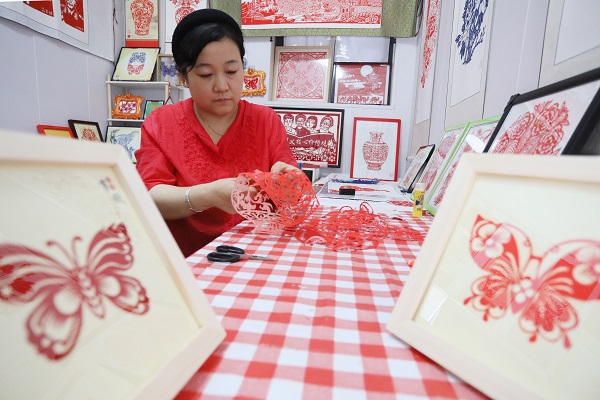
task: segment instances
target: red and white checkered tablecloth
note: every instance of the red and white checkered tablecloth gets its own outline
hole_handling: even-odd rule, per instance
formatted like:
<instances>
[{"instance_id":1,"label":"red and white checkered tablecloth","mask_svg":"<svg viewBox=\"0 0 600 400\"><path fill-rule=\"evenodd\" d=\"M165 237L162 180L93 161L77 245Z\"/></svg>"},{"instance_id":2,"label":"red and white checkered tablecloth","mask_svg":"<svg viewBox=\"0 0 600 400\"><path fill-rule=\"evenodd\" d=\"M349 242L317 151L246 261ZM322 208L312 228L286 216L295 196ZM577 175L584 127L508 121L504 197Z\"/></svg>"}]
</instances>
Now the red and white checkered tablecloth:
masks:
<instances>
[{"instance_id":1,"label":"red and white checkered tablecloth","mask_svg":"<svg viewBox=\"0 0 600 400\"><path fill-rule=\"evenodd\" d=\"M289 234L279 237L251 234L252 225L245 221L187 259L200 287L205 293L227 333L226 338L179 393L176 399L223 399L236 398L259 399L417 399L421 398L474 399L485 398L480 392L458 379L387 331L385 327L410 271L408 263L417 256L421 242L396 242L388 238L376 248L362 251L334 251L321 245L304 245ZM244 248L247 253L272 257L277 261L260 261L246 260L231 264L209 262L205 255L221 244L236 245ZM415 220L407 211L400 216L425 233L433 220L429 215Z\"/></svg>"}]
</instances>

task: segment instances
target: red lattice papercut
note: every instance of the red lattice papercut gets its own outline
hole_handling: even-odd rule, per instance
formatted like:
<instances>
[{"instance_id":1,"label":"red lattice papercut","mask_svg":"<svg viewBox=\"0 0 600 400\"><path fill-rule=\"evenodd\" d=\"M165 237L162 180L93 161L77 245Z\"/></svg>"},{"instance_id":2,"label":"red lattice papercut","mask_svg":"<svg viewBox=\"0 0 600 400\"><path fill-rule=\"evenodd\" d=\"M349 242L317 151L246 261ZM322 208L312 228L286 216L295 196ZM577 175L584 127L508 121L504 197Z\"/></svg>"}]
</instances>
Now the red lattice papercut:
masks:
<instances>
[{"instance_id":1,"label":"red lattice papercut","mask_svg":"<svg viewBox=\"0 0 600 400\"><path fill-rule=\"evenodd\" d=\"M297 229L295 235L296 239L306 244L322 244L336 251L343 250L369 249L377 247L381 241L388 237L398 240L422 240L423 236L417 231L409 227L392 225L386 216L374 213L372 207L364 201L358 210L345 206L330 212L322 217L309 220Z\"/></svg>"},{"instance_id":2,"label":"red lattice papercut","mask_svg":"<svg viewBox=\"0 0 600 400\"><path fill-rule=\"evenodd\" d=\"M315 210L320 205L311 184L304 172L300 170L293 170L282 173L262 172L251 172L239 174L235 182L231 197L232 203L237 212L245 218L251 221L255 226L253 233L281 234L285 228L293 228L305 221Z\"/></svg>"}]
</instances>

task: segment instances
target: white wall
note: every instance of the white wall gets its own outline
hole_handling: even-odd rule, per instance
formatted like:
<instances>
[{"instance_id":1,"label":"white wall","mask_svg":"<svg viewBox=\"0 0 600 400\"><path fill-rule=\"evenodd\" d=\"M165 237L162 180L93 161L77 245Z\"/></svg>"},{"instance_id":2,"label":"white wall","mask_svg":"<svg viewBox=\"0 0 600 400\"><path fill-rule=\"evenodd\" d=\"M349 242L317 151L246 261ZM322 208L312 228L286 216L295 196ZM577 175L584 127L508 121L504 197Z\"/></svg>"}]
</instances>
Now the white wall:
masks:
<instances>
[{"instance_id":1,"label":"white wall","mask_svg":"<svg viewBox=\"0 0 600 400\"><path fill-rule=\"evenodd\" d=\"M99 122L103 134L105 133L107 114L107 93L105 81L107 74L112 73L114 67L112 62L81 50L6 19L0 17L0 52L2 59L0 66L0 74L3 78L3 82L0 111L0 129L7 129L37 134L36 126L40 124L68 126L68 119L74 119ZM106 40L114 40L110 37Z\"/></svg>"},{"instance_id":2,"label":"white wall","mask_svg":"<svg viewBox=\"0 0 600 400\"><path fill-rule=\"evenodd\" d=\"M493 13L483 112L481 118L487 118L502 114L505 106L513 94L526 92L536 89L538 85L547 12L549 0L492 0L493 4ZM446 102L447 98L452 40L452 20L454 12L454 0L445 0L442 4L439 32L438 52L436 60L433 97L429 138L428 144L437 144L448 126L445 125Z\"/></svg>"}]
</instances>

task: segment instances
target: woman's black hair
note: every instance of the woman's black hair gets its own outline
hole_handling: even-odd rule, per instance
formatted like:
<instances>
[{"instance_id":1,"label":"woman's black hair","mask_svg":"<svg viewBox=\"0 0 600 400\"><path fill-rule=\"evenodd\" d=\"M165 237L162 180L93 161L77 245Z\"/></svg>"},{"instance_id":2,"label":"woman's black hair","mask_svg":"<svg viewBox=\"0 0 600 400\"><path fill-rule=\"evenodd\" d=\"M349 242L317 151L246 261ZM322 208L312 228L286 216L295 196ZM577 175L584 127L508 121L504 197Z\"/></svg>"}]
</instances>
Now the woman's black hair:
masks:
<instances>
[{"instance_id":1,"label":"woman's black hair","mask_svg":"<svg viewBox=\"0 0 600 400\"><path fill-rule=\"evenodd\" d=\"M191 13L181 20L174 31L172 41L172 51L174 60L178 71L181 75L185 76L191 67L195 65L198 56L207 44L212 42L226 39L230 39L238 46L242 62L244 62L245 49L244 48L242 31L237 23L234 19L224 12L216 9L201 9Z\"/></svg>"}]
</instances>

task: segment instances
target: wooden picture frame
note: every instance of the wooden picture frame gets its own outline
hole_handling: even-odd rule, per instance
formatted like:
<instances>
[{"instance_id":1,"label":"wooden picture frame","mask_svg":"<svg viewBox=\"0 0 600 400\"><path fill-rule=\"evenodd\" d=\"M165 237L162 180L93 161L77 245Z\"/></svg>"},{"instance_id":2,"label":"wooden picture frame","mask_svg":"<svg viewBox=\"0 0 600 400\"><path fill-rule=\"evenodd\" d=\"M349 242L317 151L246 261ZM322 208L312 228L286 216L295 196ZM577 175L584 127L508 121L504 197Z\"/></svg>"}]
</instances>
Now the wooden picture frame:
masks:
<instances>
[{"instance_id":1,"label":"wooden picture frame","mask_svg":"<svg viewBox=\"0 0 600 400\"><path fill-rule=\"evenodd\" d=\"M111 113L113 118L120 119L140 119L142 115L142 104L144 100L143 96L133 95L129 93L125 95L119 95L114 97L114 105L113 109Z\"/></svg>"},{"instance_id":2,"label":"wooden picture frame","mask_svg":"<svg viewBox=\"0 0 600 400\"><path fill-rule=\"evenodd\" d=\"M112 76L112 81L136 81L147 82L152 80L160 48L156 47L122 47Z\"/></svg>"},{"instance_id":3,"label":"wooden picture frame","mask_svg":"<svg viewBox=\"0 0 600 400\"><path fill-rule=\"evenodd\" d=\"M343 132L344 110L340 109L282 108L278 107L272 107L281 120L287 132L288 143L298 163L309 163L323 165L324 167L339 168L340 166Z\"/></svg>"},{"instance_id":4,"label":"wooden picture frame","mask_svg":"<svg viewBox=\"0 0 600 400\"><path fill-rule=\"evenodd\" d=\"M354 122L352 152L350 174L350 178L376 178L382 180L393 181L397 181L400 144L401 120L397 119L371 118L355 117Z\"/></svg>"},{"instance_id":5,"label":"wooden picture frame","mask_svg":"<svg viewBox=\"0 0 600 400\"><path fill-rule=\"evenodd\" d=\"M163 82L168 82L172 84L172 85L181 86L182 84L181 78L176 68L176 65L172 54L158 54L157 58L156 75L156 81Z\"/></svg>"},{"instance_id":6,"label":"wooden picture frame","mask_svg":"<svg viewBox=\"0 0 600 400\"><path fill-rule=\"evenodd\" d=\"M141 142L141 127L137 126L107 126L106 143L116 144L122 146L125 150L128 156L135 165L136 162L135 151L139 150Z\"/></svg>"},{"instance_id":7,"label":"wooden picture frame","mask_svg":"<svg viewBox=\"0 0 600 400\"><path fill-rule=\"evenodd\" d=\"M499 153L560 155L565 154L578 154L589 139L599 119L600 103L600 68L525 93L513 96L508 103L491 139L486 147L485 152Z\"/></svg>"},{"instance_id":8,"label":"wooden picture frame","mask_svg":"<svg viewBox=\"0 0 600 400\"><path fill-rule=\"evenodd\" d=\"M574 218L572 204L597 204L600 199L600 158L592 156L566 156L562 157L504 154L463 154L438 212L420 250L409 279L403 288L386 328L403 341L493 399L530 399L597 398L600 370L590 367L600 356L596 338L600 336L600 276L592 271L596 258L586 258L584 254L598 254L600 250L600 213L587 213L584 219Z\"/></svg>"},{"instance_id":9,"label":"wooden picture frame","mask_svg":"<svg viewBox=\"0 0 600 400\"><path fill-rule=\"evenodd\" d=\"M68 123L71 130L76 136L78 139L88 141L95 141L102 142L103 140L99 124L97 122L69 119Z\"/></svg>"},{"instance_id":10,"label":"wooden picture frame","mask_svg":"<svg viewBox=\"0 0 600 400\"><path fill-rule=\"evenodd\" d=\"M340 104L384 105L389 105L390 77L390 65L379 63L341 63L335 65L334 72L334 95L335 103Z\"/></svg>"},{"instance_id":11,"label":"wooden picture frame","mask_svg":"<svg viewBox=\"0 0 600 400\"><path fill-rule=\"evenodd\" d=\"M143 114L141 118L145 120L152 111L161 106L164 105L165 101L163 100L145 100Z\"/></svg>"},{"instance_id":12,"label":"wooden picture frame","mask_svg":"<svg viewBox=\"0 0 600 400\"><path fill-rule=\"evenodd\" d=\"M424 207L431 215L436 215L438 209L458 163L463 153L482 153L491 137L500 118L500 116L498 116L468 123L464 129L463 133L458 140L455 146L455 150L447 156L443 165L439 171L432 186L426 193L424 199Z\"/></svg>"},{"instance_id":13,"label":"wooden picture frame","mask_svg":"<svg viewBox=\"0 0 600 400\"><path fill-rule=\"evenodd\" d=\"M58 126L39 124L37 127L37 132L43 135L77 139L76 134L67 126Z\"/></svg>"},{"instance_id":14,"label":"wooden picture frame","mask_svg":"<svg viewBox=\"0 0 600 400\"><path fill-rule=\"evenodd\" d=\"M326 46L276 46L273 71L272 100L277 101L321 102L326 103L329 98L329 87L331 75L333 48Z\"/></svg>"},{"instance_id":15,"label":"wooden picture frame","mask_svg":"<svg viewBox=\"0 0 600 400\"><path fill-rule=\"evenodd\" d=\"M436 145L432 144L431 145L421 146L417 151L405 174L398 184L399 189L408 193L412 193L415 185L418 181L433 153Z\"/></svg>"},{"instance_id":16,"label":"wooden picture frame","mask_svg":"<svg viewBox=\"0 0 600 400\"><path fill-rule=\"evenodd\" d=\"M125 45L128 47L159 47L159 9L158 0L146 0L142 1L136 0L125 0Z\"/></svg>"},{"instance_id":17,"label":"wooden picture frame","mask_svg":"<svg viewBox=\"0 0 600 400\"><path fill-rule=\"evenodd\" d=\"M242 92L242 96L262 96L266 94L266 88L265 83L266 73L263 71L250 68L244 71L244 83Z\"/></svg>"},{"instance_id":18,"label":"wooden picture frame","mask_svg":"<svg viewBox=\"0 0 600 400\"><path fill-rule=\"evenodd\" d=\"M0 135L0 182L1 199L0 218L3 222L3 234L0 238L0 264L2 268L3 295L0 301L0 316L3 332L0 351L4 356L0 364L0 383L7 398L122 398L141 399L174 397L225 337L225 333L189 268L160 213L131 161L120 147L95 142L73 141L2 131ZM26 230L23 224L23 215L35 222L35 227ZM14 384L30 381L33 376L36 384Z\"/></svg>"}]
</instances>

